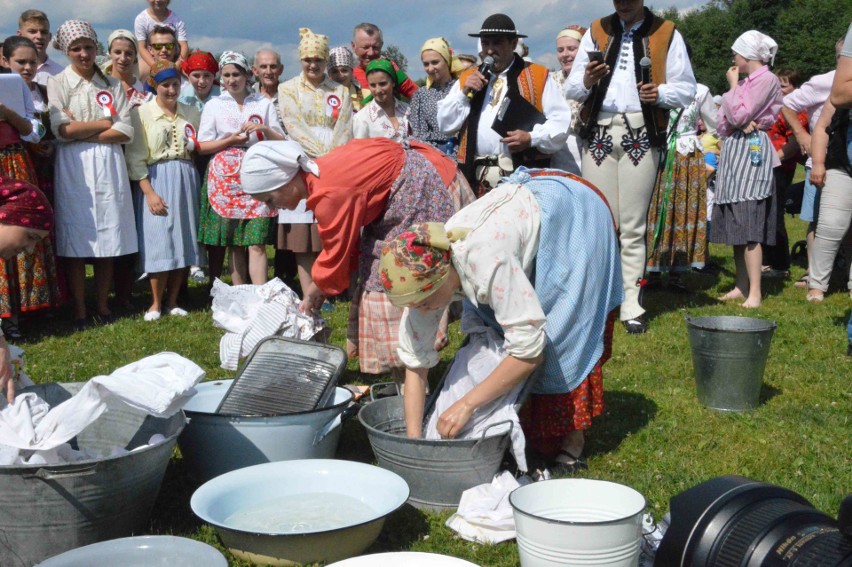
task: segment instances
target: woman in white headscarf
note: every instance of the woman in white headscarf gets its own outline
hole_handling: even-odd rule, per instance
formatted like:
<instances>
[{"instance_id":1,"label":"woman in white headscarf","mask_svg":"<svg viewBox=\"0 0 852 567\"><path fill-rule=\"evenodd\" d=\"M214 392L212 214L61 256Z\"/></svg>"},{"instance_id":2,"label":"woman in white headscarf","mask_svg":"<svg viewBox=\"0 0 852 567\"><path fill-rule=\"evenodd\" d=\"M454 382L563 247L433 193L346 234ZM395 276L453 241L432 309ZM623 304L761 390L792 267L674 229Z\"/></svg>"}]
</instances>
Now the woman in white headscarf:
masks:
<instances>
[{"instance_id":1,"label":"woman in white headscarf","mask_svg":"<svg viewBox=\"0 0 852 567\"><path fill-rule=\"evenodd\" d=\"M781 84L766 63L773 63L778 46L772 38L752 29L741 35L732 46L734 64L726 74L731 89L724 94L718 114L717 133L724 140L715 187L715 201L709 238L712 242L733 245L736 264L735 288L719 298L724 301L743 300L742 307L759 308L762 299L761 286L762 245L775 245L776 205L773 169L781 163L766 133L776 119L782 103ZM739 80L740 73L746 75L745 79Z\"/></svg>"}]
</instances>

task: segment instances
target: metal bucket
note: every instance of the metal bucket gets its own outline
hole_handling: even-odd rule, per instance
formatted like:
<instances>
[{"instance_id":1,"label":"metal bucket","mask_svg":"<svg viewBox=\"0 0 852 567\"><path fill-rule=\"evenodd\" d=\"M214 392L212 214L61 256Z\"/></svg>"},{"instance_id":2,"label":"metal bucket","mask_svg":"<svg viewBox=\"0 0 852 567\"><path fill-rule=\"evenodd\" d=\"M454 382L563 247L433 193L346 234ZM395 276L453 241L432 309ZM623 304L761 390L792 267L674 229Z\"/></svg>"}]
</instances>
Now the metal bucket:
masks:
<instances>
[{"instance_id":1,"label":"metal bucket","mask_svg":"<svg viewBox=\"0 0 852 567\"><path fill-rule=\"evenodd\" d=\"M411 439L406 437L402 395L375 400L360 410L358 418L365 428L374 453L380 466L394 472L407 481L411 491L409 502L416 507L431 510L456 508L464 491L480 484L490 483L499 469L504 454L510 443L511 426L503 433L488 436L490 429L503 427L510 422L496 423L478 439L461 439L439 440Z\"/></svg>"},{"instance_id":2,"label":"metal bucket","mask_svg":"<svg viewBox=\"0 0 852 567\"><path fill-rule=\"evenodd\" d=\"M183 407L189 421L178 441L182 454L192 476L202 483L230 471L262 463L300 459L333 458L337 448L342 427L342 415L354 396L349 390L337 387L324 407L315 410L280 416L235 416L216 413L216 409L231 386L232 379L203 383L196 386L197 394Z\"/></svg>"},{"instance_id":3,"label":"metal bucket","mask_svg":"<svg viewBox=\"0 0 852 567\"><path fill-rule=\"evenodd\" d=\"M162 443L120 456L61 465L0 466L0 564L4 567L29 567L40 561L71 549L105 540L129 536L145 531L177 438L183 428L185 419L180 412L167 419L156 418L117 401L109 400L107 412L72 440L72 446L108 454L114 447L133 448L147 444L152 435L161 433L166 439ZM37 385L23 391L36 393L53 407L68 399L82 387L83 383Z\"/></svg>"},{"instance_id":4,"label":"metal bucket","mask_svg":"<svg viewBox=\"0 0 852 567\"><path fill-rule=\"evenodd\" d=\"M524 485L514 490L509 497L516 526L518 550L522 567L588 566L607 567L637 567L639 561L642 519L646 501L640 493L627 486L605 481L585 479L556 479Z\"/></svg>"},{"instance_id":5,"label":"metal bucket","mask_svg":"<svg viewBox=\"0 0 852 567\"><path fill-rule=\"evenodd\" d=\"M744 411L753 409L758 406L765 367L773 334L777 326L776 322L753 318L729 316L686 318L693 360L698 400L709 408L722 411Z\"/></svg>"}]
</instances>

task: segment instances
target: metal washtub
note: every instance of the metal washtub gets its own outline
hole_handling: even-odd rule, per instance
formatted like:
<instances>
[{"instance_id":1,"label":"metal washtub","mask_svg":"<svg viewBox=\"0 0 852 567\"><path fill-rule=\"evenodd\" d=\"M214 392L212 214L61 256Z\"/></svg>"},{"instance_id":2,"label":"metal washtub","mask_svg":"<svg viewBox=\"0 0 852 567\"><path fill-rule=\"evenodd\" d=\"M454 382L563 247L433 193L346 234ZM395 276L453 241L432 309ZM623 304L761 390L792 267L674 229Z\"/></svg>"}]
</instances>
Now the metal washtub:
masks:
<instances>
[{"instance_id":1,"label":"metal washtub","mask_svg":"<svg viewBox=\"0 0 852 567\"><path fill-rule=\"evenodd\" d=\"M125 455L60 465L0 466L0 564L4 567L27 567L67 550L105 540L129 536L145 531L177 438L184 426L185 417L181 411L167 419L156 418L117 401L108 401L109 410L71 441L73 447L107 453L115 447L130 449L147 444L151 436L160 433L166 441ZM27 388L23 392L35 392L52 406L68 399L82 387L84 383L52 383Z\"/></svg>"}]
</instances>

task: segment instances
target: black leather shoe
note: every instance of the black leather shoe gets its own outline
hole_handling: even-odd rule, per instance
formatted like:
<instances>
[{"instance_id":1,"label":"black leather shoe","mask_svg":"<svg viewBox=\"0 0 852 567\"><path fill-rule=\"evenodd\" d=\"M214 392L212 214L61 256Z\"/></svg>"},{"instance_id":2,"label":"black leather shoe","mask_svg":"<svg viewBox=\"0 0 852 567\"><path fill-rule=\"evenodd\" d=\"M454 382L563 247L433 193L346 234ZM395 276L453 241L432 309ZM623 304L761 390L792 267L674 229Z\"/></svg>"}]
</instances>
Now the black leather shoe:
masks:
<instances>
[{"instance_id":1,"label":"black leather shoe","mask_svg":"<svg viewBox=\"0 0 852 567\"><path fill-rule=\"evenodd\" d=\"M644 334L647 330L647 322L643 316L623 321L622 322L628 334L638 335L639 334Z\"/></svg>"}]
</instances>

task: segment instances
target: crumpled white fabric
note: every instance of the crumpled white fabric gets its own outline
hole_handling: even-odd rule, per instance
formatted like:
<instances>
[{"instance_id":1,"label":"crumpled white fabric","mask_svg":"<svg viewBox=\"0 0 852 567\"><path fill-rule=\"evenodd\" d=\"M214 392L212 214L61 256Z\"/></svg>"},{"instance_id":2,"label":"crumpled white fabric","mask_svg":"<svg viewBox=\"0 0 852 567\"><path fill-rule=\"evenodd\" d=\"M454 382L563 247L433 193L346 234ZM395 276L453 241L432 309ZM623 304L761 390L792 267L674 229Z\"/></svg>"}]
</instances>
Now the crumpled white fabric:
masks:
<instances>
[{"instance_id":1,"label":"crumpled white fabric","mask_svg":"<svg viewBox=\"0 0 852 567\"><path fill-rule=\"evenodd\" d=\"M457 512L446 521L446 525L464 539L478 543L495 544L515 538L516 534L513 511L508 499L511 492L518 487L529 483L529 477L523 476L520 480L516 479L507 470L494 477L491 483L479 485L465 491L462 494Z\"/></svg>"},{"instance_id":2,"label":"crumpled white fabric","mask_svg":"<svg viewBox=\"0 0 852 567\"><path fill-rule=\"evenodd\" d=\"M670 524L670 514L666 513L664 517L660 522L655 524L652 516L647 513L643 515L642 528L642 537L640 549L639 567L653 567L656 553L665 534Z\"/></svg>"},{"instance_id":3,"label":"crumpled white fabric","mask_svg":"<svg viewBox=\"0 0 852 567\"><path fill-rule=\"evenodd\" d=\"M96 420L107 408L107 399L117 399L132 407L158 417L168 417L179 411L196 392L194 387L206 374L197 364L175 353L163 352L137 361L116 370L108 376L97 376L88 381L75 396L52 408L34 393L19 394L11 405L0 399L0 464L13 464L23 452L36 451L43 453L36 461L61 458L64 449L58 449Z\"/></svg>"},{"instance_id":4,"label":"crumpled white fabric","mask_svg":"<svg viewBox=\"0 0 852 567\"><path fill-rule=\"evenodd\" d=\"M230 286L218 279L215 280L211 291L212 300L212 316L215 325L227 331L220 341L220 359L222 368L235 371L238 367L240 358L248 355L260 340L272 335L308 340L323 328L323 319L306 315L299 311L300 300L297 295L284 284L278 277L262 285L248 285Z\"/></svg>"},{"instance_id":5,"label":"crumpled white fabric","mask_svg":"<svg viewBox=\"0 0 852 567\"><path fill-rule=\"evenodd\" d=\"M440 415L487 377L507 355L503 348L503 340L497 333L469 311L465 311L462 317L461 330L469 336L469 342L457 352L427 423L425 434L425 439L440 439L437 426ZM508 421L512 423L511 437L513 455L520 470L527 471L527 464L525 454L525 439L514 405L524 385L523 381L507 394L475 410L469 421L456 438L465 439L479 438L487 429L489 437L507 431L508 424L491 427L496 424Z\"/></svg>"}]
</instances>

